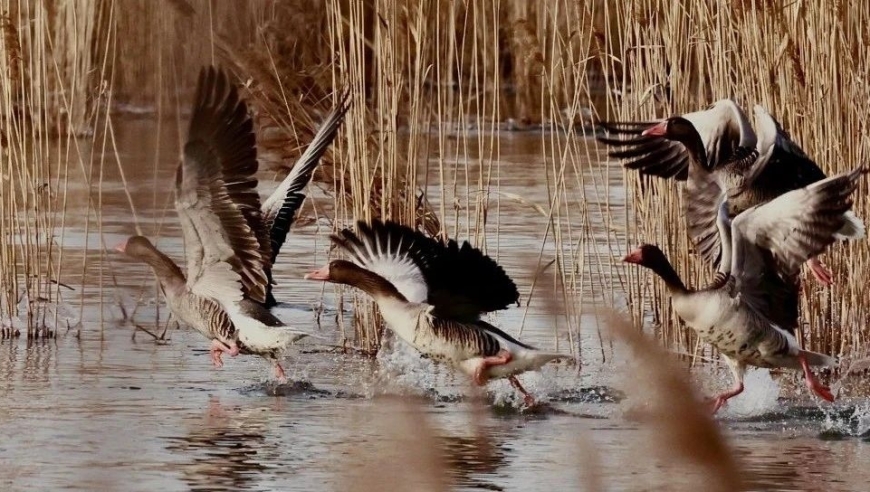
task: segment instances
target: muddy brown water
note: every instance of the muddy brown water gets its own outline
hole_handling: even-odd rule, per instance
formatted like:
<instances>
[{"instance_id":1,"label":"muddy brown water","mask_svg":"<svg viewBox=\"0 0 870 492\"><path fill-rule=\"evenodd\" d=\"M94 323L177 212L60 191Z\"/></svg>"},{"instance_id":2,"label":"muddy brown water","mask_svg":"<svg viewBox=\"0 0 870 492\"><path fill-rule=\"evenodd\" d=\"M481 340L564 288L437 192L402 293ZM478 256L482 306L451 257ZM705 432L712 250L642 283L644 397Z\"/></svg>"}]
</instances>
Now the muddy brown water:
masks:
<instances>
[{"instance_id":1,"label":"muddy brown water","mask_svg":"<svg viewBox=\"0 0 870 492\"><path fill-rule=\"evenodd\" d=\"M188 329L169 329L167 343L157 343L122 319L119 303L143 327L156 331L155 316L166 319L149 272L142 266L107 252L103 268L94 261L85 273L83 289L67 296L66 314L75 321L82 296L81 338L61 328L58 340L28 345L24 342L0 344L0 490L219 490L437 490L439 481L454 490L702 490L707 479L681 465L642 424L628 417L637 399L621 391L620 380L638 370L624 354L599 339L599 327L592 314L577 314L583 370L566 364L521 377L529 390L548 403L539 413L522 412L508 384L496 381L482 395L471 391L464 380L401 349L377 360L319 350L317 345L304 345L284 361L293 383L278 386L270 382L268 364L252 357L229 358L221 371L211 368L203 338ZM779 385L765 372L750 372L746 391L717 419L737 457L749 490L866 490L870 479L870 406L862 399L821 406L804 396L777 399ZM78 286L82 254L97 260L105 248L134 232L136 222L150 236L160 227L159 247L182 262L180 234L172 210L166 211L177 151L164 146L155 160L156 126L150 119L129 120L118 128L119 149L136 215L133 219L118 171L108 164L103 185L102 236L93 223L86 235L86 188L73 186L64 239L65 280ZM337 341L339 337L337 299L333 288L304 282L301 275L327 260L328 221L320 219L294 229L277 267L279 316L289 323ZM501 234L487 236L488 246L528 296L539 254L548 262L556 252L552 240L542 244L547 221L533 209L502 195L498 217ZM566 201L587 200L593 213L573 217L573 226L590 229L594 239L582 250L616 257L620 238L603 215L622 213L621 172L601 162L580 164L568 174L587 173L584 192L570 191ZM506 134L501 137L500 189L548 208L549 199L539 134ZM527 308L512 308L492 320L531 343L569 350L568 325L542 292ZM318 213L331 217L331 199L316 186L312 192ZM727 372L719 369L700 377L709 388L728 384ZM178 141L176 129L164 124L162 142ZM591 307L597 295L610 295L604 287L581 297ZM602 277L616 267L602 265ZM315 215L309 203L302 214ZM552 284L552 274L538 279Z\"/></svg>"}]
</instances>

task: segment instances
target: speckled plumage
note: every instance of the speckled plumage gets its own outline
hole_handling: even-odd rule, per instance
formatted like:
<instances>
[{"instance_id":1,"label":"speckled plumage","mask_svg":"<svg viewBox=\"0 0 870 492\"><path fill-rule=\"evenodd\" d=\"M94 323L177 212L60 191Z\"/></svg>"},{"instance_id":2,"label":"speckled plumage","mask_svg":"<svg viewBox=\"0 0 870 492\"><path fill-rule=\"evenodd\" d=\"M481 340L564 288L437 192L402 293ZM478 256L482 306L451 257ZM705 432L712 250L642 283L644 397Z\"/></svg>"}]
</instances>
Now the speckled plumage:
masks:
<instances>
[{"instance_id":1,"label":"speckled plumage","mask_svg":"<svg viewBox=\"0 0 870 492\"><path fill-rule=\"evenodd\" d=\"M644 175L687 180L687 192L685 201L687 230L698 254L715 266L719 266L722 253L716 221L720 205L725 200L729 217L734 218L749 208L766 203L789 191L799 189L826 177L824 173L789 136L775 119L761 106L755 106L755 132L742 109L733 101L726 99L714 103L709 109L671 118L667 122L683 118L695 131L675 131L669 136L647 134L654 123L611 123L602 125L620 138L601 137L598 141L620 149L609 153L613 157L627 160L625 168L636 169ZM854 239L864 236L864 224L848 210L844 224L836 239ZM693 162L699 162L712 179L693 170Z\"/></svg>"},{"instance_id":2,"label":"speckled plumage","mask_svg":"<svg viewBox=\"0 0 870 492\"><path fill-rule=\"evenodd\" d=\"M388 327L400 338L417 349L421 354L434 360L447 362L471 375L480 371L481 363L510 354L506 361L490 365L484 364L484 375L489 378L508 377L529 370L536 370L549 361L565 357L561 354L544 352L519 341L479 318L482 313L504 308L517 301L519 294L515 285L499 265L467 242L461 245L455 241L439 242L413 229L391 222L358 223L357 232L344 230L333 236L333 242L345 251L352 261L335 260L311 277L351 285L368 293L378 305Z\"/></svg>"},{"instance_id":3,"label":"speckled plumage","mask_svg":"<svg viewBox=\"0 0 870 492\"><path fill-rule=\"evenodd\" d=\"M765 204L748 209L730 222L721 215L719 223L725 254L722 262L727 264L730 275L725 282L705 289L693 290L686 287L662 251L657 246L645 245L626 256L625 261L648 267L663 279L673 300L673 307L678 316L706 342L714 346L726 358L738 384L735 389L718 397L716 408L729 398L741 391L745 366L803 368L809 385L826 399L831 399L829 390L821 386L808 371L809 366L834 364L834 359L823 354L801 350L794 335L798 322L799 289L797 277L801 263L820 253L836 240L836 234L846 220L843 214L851 205L850 197L866 170L858 169L852 172L819 181L801 189L790 191Z\"/></svg>"},{"instance_id":4,"label":"speckled plumage","mask_svg":"<svg viewBox=\"0 0 870 492\"><path fill-rule=\"evenodd\" d=\"M246 106L223 71L207 68L200 75L183 159L176 173L176 207L184 237L187 274L183 273L170 259L143 237L131 237L121 250L150 264L160 281L172 314L214 341L211 347L216 366L221 364L219 352L257 354L273 361L280 378L284 373L277 361L284 348L308 334L289 328L271 314L263 304L269 304L272 263L301 202L301 190L307 183L320 155L333 138L346 109L345 101L332 114L326 126L314 141L317 145L297 166L268 202L268 207L261 207L255 174L258 167L253 125Z\"/></svg>"}]
</instances>

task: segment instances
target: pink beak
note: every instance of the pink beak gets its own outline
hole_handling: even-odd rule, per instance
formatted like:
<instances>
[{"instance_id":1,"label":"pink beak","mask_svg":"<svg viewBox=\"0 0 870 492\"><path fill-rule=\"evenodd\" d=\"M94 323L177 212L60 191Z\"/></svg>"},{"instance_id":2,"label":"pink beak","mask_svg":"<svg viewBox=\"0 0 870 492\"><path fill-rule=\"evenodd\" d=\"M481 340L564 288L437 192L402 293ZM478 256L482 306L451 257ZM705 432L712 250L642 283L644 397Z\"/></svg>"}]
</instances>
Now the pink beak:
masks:
<instances>
[{"instance_id":1,"label":"pink beak","mask_svg":"<svg viewBox=\"0 0 870 492\"><path fill-rule=\"evenodd\" d=\"M653 126L648 128L642 132L643 136L667 136L667 121L662 122L657 124Z\"/></svg>"},{"instance_id":2,"label":"pink beak","mask_svg":"<svg viewBox=\"0 0 870 492\"><path fill-rule=\"evenodd\" d=\"M640 264L643 260L642 249L638 249L626 255L623 259L623 261L629 263Z\"/></svg>"},{"instance_id":3,"label":"pink beak","mask_svg":"<svg viewBox=\"0 0 870 492\"><path fill-rule=\"evenodd\" d=\"M114 247L114 250L119 252L121 253L125 253L126 251L127 244L127 240L126 240Z\"/></svg>"},{"instance_id":4,"label":"pink beak","mask_svg":"<svg viewBox=\"0 0 870 492\"><path fill-rule=\"evenodd\" d=\"M310 280L315 280L326 281L330 279L329 272L329 266L328 264L318 269L313 271L305 275L303 279Z\"/></svg>"}]
</instances>

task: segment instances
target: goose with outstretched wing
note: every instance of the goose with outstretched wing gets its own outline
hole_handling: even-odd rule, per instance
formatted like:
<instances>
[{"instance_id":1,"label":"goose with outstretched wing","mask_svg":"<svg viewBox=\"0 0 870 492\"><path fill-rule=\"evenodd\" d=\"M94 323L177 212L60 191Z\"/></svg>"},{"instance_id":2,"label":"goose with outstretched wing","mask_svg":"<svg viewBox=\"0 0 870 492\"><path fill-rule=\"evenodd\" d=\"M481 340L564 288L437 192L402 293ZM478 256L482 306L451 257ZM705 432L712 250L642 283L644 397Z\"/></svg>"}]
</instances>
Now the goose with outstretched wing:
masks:
<instances>
[{"instance_id":1,"label":"goose with outstretched wing","mask_svg":"<svg viewBox=\"0 0 870 492\"><path fill-rule=\"evenodd\" d=\"M522 394L527 405L534 405L534 400L518 382L516 374L538 369L548 362L568 356L557 353L542 351L515 339L503 331L480 319L481 314L503 309L518 301L519 293L513 281L496 262L466 242L461 245L454 240L442 243L406 226L374 220L371 224L358 221L356 232L346 229L332 236L332 241L348 255L349 260L335 260L307 275L306 279L346 284L363 290L376 302L387 326L403 340L429 358L451 364L471 376L476 384L483 385L492 378L506 378Z\"/></svg>"},{"instance_id":2,"label":"goose with outstretched wing","mask_svg":"<svg viewBox=\"0 0 870 492\"><path fill-rule=\"evenodd\" d=\"M223 365L221 354L234 356L240 353L256 354L272 360L278 379L286 377L278 359L287 347L308 334L286 326L263 306L267 296L272 257L272 241L262 213L255 175L258 167L252 121L243 102L223 71L208 67L200 73L183 159L176 173L176 209L183 233L187 269L185 273L145 237L134 235L116 249L150 265L158 278L172 314L212 340L210 352L216 368Z\"/></svg>"},{"instance_id":3,"label":"goose with outstretched wing","mask_svg":"<svg viewBox=\"0 0 870 492\"><path fill-rule=\"evenodd\" d=\"M732 371L735 381L732 389L717 396L712 402L715 413L727 400L743 392L743 377L746 365L802 369L808 387L825 400L834 401L830 390L819 382L810 370L811 366L829 366L835 363L833 357L801 349L795 337L798 321L800 265L833 244L847 220L844 214L852 205L851 197L866 169L861 168L852 172L825 179L786 193L766 203L752 207L731 220L726 203L721 201L717 223L722 247L722 267L726 277L709 288L694 290L686 286L662 251L654 245L645 244L625 257L624 261L649 268L663 280L673 300L673 307L679 317L705 341L715 347L722 354ZM698 165L699 181L711 187L716 183L711 173L703 174L704 166Z\"/></svg>"},{"instance_id":4,"label":"goose with outstretched wing","mask_svg":"<svg viewBox=\"0 0 870 492\"><path fill-rule=\"evenodd\" d=\"M657 123L606 123L602 125L616 137L599 137L599 141L617 148L609 156L628 160L624 167L638 170L641 174L687 181L685 209L688 233L699 254L714 266L719 265L721 250L716 222L720 204L725 200L729 217L733 218L750 207L765 203L786 192L803 187L827 176L802 150L763 107L755 105L755 131L740 107L731 99L722 99L705 110L670 118ZM694 180L691 170L692 154L700 155L705 168L714 173L723 193L711 202L711 195L698 194L697 190L705 188ZM837 239L857 239L864 236L864 224L850 211L846 211L844 226L837 234ZM817 257L808 259L809 269L819 281L827 285L832 283L831 273Z\"/></svg>"}]
</instances>

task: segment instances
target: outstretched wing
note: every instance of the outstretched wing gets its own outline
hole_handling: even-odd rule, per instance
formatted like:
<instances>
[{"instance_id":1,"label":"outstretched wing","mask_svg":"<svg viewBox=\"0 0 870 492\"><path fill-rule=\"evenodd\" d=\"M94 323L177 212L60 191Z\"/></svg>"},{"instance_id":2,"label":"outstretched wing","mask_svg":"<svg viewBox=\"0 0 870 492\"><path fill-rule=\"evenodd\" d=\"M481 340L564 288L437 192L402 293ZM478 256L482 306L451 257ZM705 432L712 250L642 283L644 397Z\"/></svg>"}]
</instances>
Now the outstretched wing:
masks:
<instances>
[{"instance_id":1,"label":"outstretched wing","mask_svg":"<svg viewBox=\"0 0 870 492\"><path fill-rule=\"evenodd\" d=\"M466 242L461 245L452 239L445 244L430 238L411 228L392 222L373 221L371 225L361 222L357 224L358 234L345 230L333 237L333 241L347 251L354 262L387 279L411 302L425 302L433 306L433 314L438 317L467 321L476 321L481 313L503 309L518 301L519 293L514 283L496 262Z\"/></svg>"},{"instance_id":2,"label":"outstretched wing","mask_svg":"<svg viewBox=\"0 0 870 492\"><path fill-rule=\"evenodd\" d=\"M645 136L641 133L656 123L627 122L613 123L600 123L604 129L617 138L597 137L597 141L620 150L611 151L608 155L614 158L627 160L624 164L625 168L638 170L641 174L682 181L688 179L690 158L687 148L681 143L657 136ZM721 99L706 109L682 115L692 123L700 135L707 154L709 168L714 170L722 163L731 160L736 149L743 147L755 147L756 138L743 111L732 99Z\"/></svg>"},{"instance_id":3,"label":"outstretched wing","mask_svg":"<svg viewBox=\"0 0 870 492\"><path fill-rule=\"evenodd\" d=\"M796 327L798 290L796 278L802 264L823 251L836 240L835 234L844 224L847 219L844 215L852 205L851 195L855 190L862 175L868 172L864 167L851 172L822 180L800 189L790 191L767 203L747 210L734 219L732 226L732 274L737 282L737 288L744 302L759 313L768 317L782 328L792 330Z\"/></svg>"},{"instance_id":4,"label":"outstretched wing","mask_svg":"<svg viewBox=\"0 0 870 492\"><path fill-rule=\"evenodd\" d=\"M725 192L713 173L699 163L692 161L689 167L689 174L686 187L685 207L687 230L690 238L700 256L715 267L719 264L721 256L721 248L719 231L717 225L718 210L725 197Z\"/></svg>"},{"instance_id":5,"label":"outstretched wing","mask_svg":"<svg viewBox=\"0 0 870 492\"><path fill-rule=\"evenodd\" d=\"M757 104L754 108L756 130L759 140L758 145L759 157L745 175L744 186L750 188L770 190L770 195L774 196L803 187L827 177L819 167L790 137L777 120L774 119L764 107Z\"/></svg>"},{"instance_id":6,"label":"outstretched wing","mask_svg":"<svg viewBox=\"0 0 870 492\"><path fill-rule=\"evenodd\" d=\"M271 250L270 263L274 263L301 206L305 198L304 190L311 180L314 171L323 155L334 140L350 106L349 101L350 94L349 90L345 90L340 97L338 105L331 111L318 130L314 138L305 151L293 167L288 175L262 206L262 214L265 225L270 234Z\"/></svg>"},{"instance_id":7,"label":"outstretched wing","mask_svg":"<svg viewBox=\"0 0 870 492\"><path fill-rule=\"evenodd\" d=\"M352 262L386 279L410 302L420 303L428 301L429 289L422 270L428 268L427 261L435 246L434 240L408 228L392 222L383 223L376 220L371 226L361 221L357 223L357 232L345 229L331 236L331 241L346 252Z\"/></svg>"},{"instance_id":8,"label":"outstretched wing","mask_svg":"<svg viewBox=\"0 0 870 492\"><path fill-rule=\"evenodd\" d=\"M685 181L688 176L689 155L684 145L678 142L657 136L642 136L643 131L655 124L654 122L600 122L600 126L614 137L595 137L599 142L616 149L608 152L609 156L616 159L625 160L624 167L628 169L637 170L644 175L655 176L666 179L674 178L679 181Z\"/></svg>"},{"instance_id":9,"label":"outstretched wing","mask_svg":"<svg viewBox=\"0 0 870 492\"><path fill-rule=\"evenodd\" d=\"M184 233L189 286L203 295L204 289L222 301L235 300L243 295L258 302L264 301L269 257L269 242L262 226L257 181L253 176L257 169L255 139L246 106L239 98L224 72L210 67L200 73L195 102L183 158L176 175L176 207ZM234 286L239 295L230 296Z\"/></svg>"}]
</instances>

